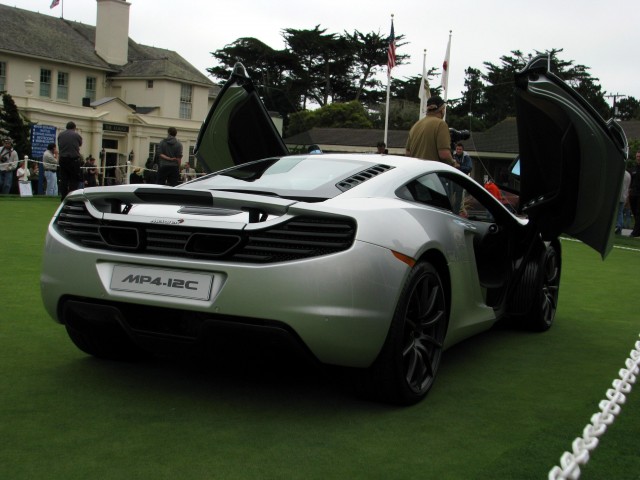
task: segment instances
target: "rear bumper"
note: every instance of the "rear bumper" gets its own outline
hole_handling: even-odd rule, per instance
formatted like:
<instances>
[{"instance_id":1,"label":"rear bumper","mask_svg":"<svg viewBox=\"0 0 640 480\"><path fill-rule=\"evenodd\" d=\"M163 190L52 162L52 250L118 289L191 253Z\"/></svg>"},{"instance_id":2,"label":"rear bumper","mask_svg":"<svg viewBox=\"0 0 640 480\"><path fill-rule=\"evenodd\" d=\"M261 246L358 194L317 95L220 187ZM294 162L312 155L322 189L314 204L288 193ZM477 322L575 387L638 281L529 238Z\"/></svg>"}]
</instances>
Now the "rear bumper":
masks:
<instances>
[{"instance_id":1,"label":"rear bumper","mask_svg":"<svg viewBox=\"0 0 640 480\"><path fill-rule=\"evenodd\" d=\"M46 240L41 280L42 296L46 310L58 322L64 323L63 303L70 298L86 304L116 306L120 312L127 330L140 342L150 338L170 343L200 341L201 333L214 326L227 328L235 326L268 332L275 329L300 342L321 362L354 367L366 367L374 361L385 340L399 294L409 269L386 249L358 241L349 250L335 254L298 261L264 265L252 265L143 255L135 256L122 253L89 249L71 243L50 227ZM123 291L111 289L111 278L117 265L160 268L171 271L212 274L211 298L204 300ZM179 332L181 318L199 327L200 333L185 336ZM162 334L163 329L177 329L174 334Z\"/></svg>"}]
</instances>

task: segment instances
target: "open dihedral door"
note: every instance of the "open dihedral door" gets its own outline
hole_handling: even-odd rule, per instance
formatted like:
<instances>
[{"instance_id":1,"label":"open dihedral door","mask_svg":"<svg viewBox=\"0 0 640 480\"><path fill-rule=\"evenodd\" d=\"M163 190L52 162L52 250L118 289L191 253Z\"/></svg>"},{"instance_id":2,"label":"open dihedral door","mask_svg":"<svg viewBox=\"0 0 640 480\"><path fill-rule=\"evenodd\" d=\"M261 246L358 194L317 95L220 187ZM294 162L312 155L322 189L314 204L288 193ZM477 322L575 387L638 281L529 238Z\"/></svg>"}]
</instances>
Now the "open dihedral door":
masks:
<instances>
[{"instance_id":1,"label":"open dihedral door","mask_svg":"<svg viewBox=\"0 0 640 480\"><path fill-rule=\"evenodd\" d=\"M195 150L198 162L208 173L237 165L264 158L288 155L289 152L247 73L243 65L237 62L229 79L220 91L199 132Z\"/></svg>"},{"instance_id":2,"label":"open dihedral door","mask_svg":"<svg viewBox=\"0 0 640 480\"><path fill-rule=\"evenodd\" d=\"M605 122L585 100L549 70L547 56L540 56L533 59L516 77L516 106L520 156L520 208L539 229L545 239L551 239L565 233L579 239L599 252L604 258L612 247L613 230L627 152L626 138L620 126L613 121Z\"/></svg>"}]
</instances>

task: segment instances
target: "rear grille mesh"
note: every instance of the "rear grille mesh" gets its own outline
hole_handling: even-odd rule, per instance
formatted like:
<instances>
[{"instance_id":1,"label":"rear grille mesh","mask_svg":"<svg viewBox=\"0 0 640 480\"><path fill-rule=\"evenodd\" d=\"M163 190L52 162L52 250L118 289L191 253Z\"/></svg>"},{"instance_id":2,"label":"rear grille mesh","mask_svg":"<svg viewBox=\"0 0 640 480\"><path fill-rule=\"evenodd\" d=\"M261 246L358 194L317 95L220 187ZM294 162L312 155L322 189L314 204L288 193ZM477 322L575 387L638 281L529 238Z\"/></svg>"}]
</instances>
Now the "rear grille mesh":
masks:
<instances>
[{"instance_id":1,"label":"rear grille mesh","mask_svg":"<svg viewBox=\"0 0 640 480\"><path fill-rule=\"evenodd\" d=\"M298 217L277 226L261 230L230 232L226 230L185 227L184 225L165 225L133 224L129 222L105 221L92 217L83 202L73 201L65 204L55 222L58 231L71 242L91 248L177 257L211 259L251 263L267 263L289 261L326 255L346 250L352 246L355 237L356 225L354 221L346 218Z\"/></svg>"}]
</instances>

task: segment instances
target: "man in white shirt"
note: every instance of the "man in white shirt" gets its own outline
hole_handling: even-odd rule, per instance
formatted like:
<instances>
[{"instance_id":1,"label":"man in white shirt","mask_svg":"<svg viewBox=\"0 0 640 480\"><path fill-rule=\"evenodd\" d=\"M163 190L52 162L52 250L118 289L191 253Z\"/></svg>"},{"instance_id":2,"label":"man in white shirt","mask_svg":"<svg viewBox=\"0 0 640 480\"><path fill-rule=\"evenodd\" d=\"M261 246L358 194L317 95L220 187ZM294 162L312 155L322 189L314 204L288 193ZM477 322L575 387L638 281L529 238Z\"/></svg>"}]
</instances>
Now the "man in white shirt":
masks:
<instances>
[{"instance_id":1,"label":"man in white shirt","mask_svg":"<svg viewBox=\"0 0 640 480\"><path fill-rule=\"evenodd\" d=\"M46 182L46 190L45 194L48 196L57 196L58 194L57 176L58 160L56 157L56 147L55 143L50 143L43 155L43 165Z\"/></svg>"}]
</instances>

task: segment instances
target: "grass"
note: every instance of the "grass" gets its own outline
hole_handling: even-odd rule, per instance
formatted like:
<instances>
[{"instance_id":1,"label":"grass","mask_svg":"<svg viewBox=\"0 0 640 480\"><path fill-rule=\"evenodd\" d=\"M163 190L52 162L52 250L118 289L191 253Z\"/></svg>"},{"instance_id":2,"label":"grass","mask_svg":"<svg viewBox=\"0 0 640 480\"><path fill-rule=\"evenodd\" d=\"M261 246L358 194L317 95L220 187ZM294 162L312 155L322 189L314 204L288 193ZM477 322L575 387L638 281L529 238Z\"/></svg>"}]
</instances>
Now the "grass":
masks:
<instances>
[{"instance_id":1,"label":"grass","mask_svg":"<svg viewBox=\"0 0 640 480\"><path fill-rule=\"evenodd\" d=\"M202 363L191 360L160 360L136 364L99 361L83 354L72 345L63 328L48 318L41 305L38 280L45 229L58 204L55 199L0 197L0 216L3 220L0 333L0 479L32 479L298 479L543 479L588 423L639 336L637 277L640 267L640 240L616 239L628 249L615 249L604 263L595 252L575 241L563 241L564 267L556 325L544 335L493 329L445 352L438 380L426 400L411 408L396 408L359 401L326 377L302 363L270 358ZM640 386L635 386L615 423L608 430L582 473L581 479L640 479L640 458L637 446L640 421Z\"/></svg>"}]
</instances>

